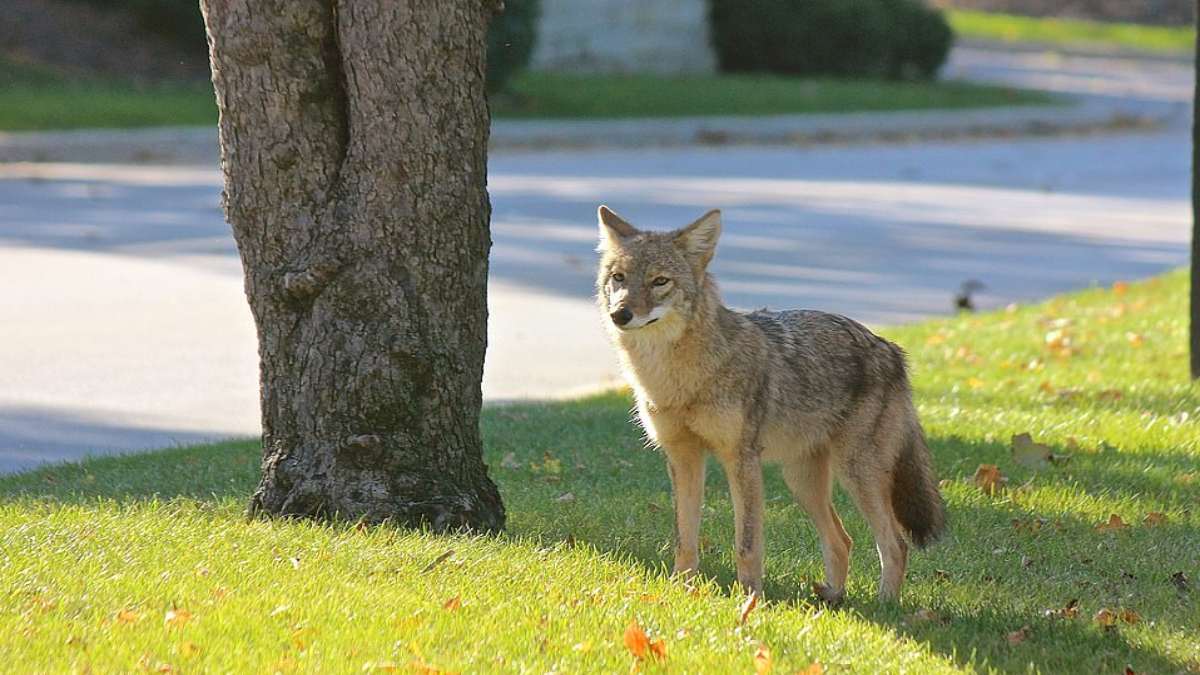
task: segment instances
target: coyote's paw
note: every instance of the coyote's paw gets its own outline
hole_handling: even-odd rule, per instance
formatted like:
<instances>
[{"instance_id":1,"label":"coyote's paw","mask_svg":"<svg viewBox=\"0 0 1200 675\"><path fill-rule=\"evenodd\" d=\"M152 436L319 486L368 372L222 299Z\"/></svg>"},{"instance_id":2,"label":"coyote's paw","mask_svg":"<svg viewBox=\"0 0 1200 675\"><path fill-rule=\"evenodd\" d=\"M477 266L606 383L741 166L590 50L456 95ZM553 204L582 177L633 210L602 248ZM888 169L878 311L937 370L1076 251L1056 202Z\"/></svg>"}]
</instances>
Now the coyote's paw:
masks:
<instances>
[{"instance_id":1,"label":"coyote's paw","mask_svg":"<svg viewBox=\"0 0 1200 675\"><path fill-rule=\"evenodd\" d=\"M845 601L845 589L836 589L820 582L813 582L812 587L813 593L826 605L832 607L838 607Z\"/></svg>"}]
</instances>

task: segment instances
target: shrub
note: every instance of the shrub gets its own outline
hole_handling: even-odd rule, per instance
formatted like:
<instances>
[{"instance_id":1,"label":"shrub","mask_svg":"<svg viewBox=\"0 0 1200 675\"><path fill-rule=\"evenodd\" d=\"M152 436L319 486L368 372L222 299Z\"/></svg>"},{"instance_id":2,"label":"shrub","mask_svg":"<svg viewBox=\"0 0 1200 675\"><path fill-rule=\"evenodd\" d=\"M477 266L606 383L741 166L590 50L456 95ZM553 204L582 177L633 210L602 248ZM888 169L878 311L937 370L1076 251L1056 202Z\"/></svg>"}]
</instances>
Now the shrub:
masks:
<instances>
[{"instance_id":1,"label":"shrub","mask_svg":"<svg viewBox=\"0 0 1200 675\"><path fill-rule=\"evenodd\" d=\"M730 72L768 72L799 75L889 77L893 78L934 77L947 56L953 36L942 14L915 0L708 0L711 36L721 69Z\"/></svg>"},{"instance_id":2,"label":"shrub","mask_svg":"<svg viewBox=\"0 0 1200 675\"><path fill-rule=\"evenodd\" d=\"M540 0L505 0L503 11L493 17L488 36L487 75L487 88L489 93L495 93L504 89L511 77L526 67L532 54L536 37L537 23L540 13Z\"/></svg>"}]
</instances>

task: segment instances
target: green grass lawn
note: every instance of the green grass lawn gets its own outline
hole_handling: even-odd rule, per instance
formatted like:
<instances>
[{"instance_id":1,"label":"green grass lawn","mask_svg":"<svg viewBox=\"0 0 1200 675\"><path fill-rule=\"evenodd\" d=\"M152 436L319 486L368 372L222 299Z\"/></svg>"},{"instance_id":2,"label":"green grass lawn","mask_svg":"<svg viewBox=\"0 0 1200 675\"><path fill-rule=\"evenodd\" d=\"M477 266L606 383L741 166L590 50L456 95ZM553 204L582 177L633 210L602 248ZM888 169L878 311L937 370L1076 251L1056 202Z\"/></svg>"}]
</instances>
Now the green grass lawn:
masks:
<instances>
[{"instance_id":1,"label":"green grass lawn","mask_svg":"<svg viewBox=\"0 0 1200 675\"><path fill-rule=\"evenodd\" d=\"M1191 27L1165 27L1123 23L1106 23L1072 19L1038 18L964 10L947 10L946 15L956 34L961 38L1018 43L1033 43L1054 46L1066 46L1125 49L1153 53L1186 55L1194 49L1195 33Z\"/></svg>"},{"instance_id":2,"label":"green grass lawn","mask_svg":"<svg viewBox=\"0 0 1200 675\"><path fill-rule=\"evenodd\" d=\"M594 118L671 117L698 115L752 115L978 107L1046 103L1052 100L1049 95L1000 87L954 83L805 80L764 76L663 77L657 76L572 76L527 72L516 79L511 91L491 102L495 118ZM0 130L14 131L81 128L116 128L171 125L212 125L218 117L211 87L205 83L142 85L69 76L49 69L22 66L0 59Z\"/></svg>"},{"instance_id":3,"label":"green grass lawn","mask_svg":"<svg viewBox=\"0 0 1200 675\"><path fill-rule=\"evenodd\" d=\"M0 661L19 672L350 672L428 667L467 672L628 672L635 661L622 638L632 622L665 646L665 658L640 664L646 672L753 672L755 651L765 646L777 673L790 673L819 661L828 672L1002 672L1157 673L1200 671L1200 388L1186 379L1186 276L1177 272L1142 283L1092 290L1009 311L940 320L886 331L912 354L917 400L936 458L952 525L944 542L914 556L901 605L878 604L873 595L879 567L864 522L840 494L837 502L856 544L847 604L836 611L811 604L810 583L822 575L814 532L773 470L768 474L766 600L739 625L739 598L732 594L731 508L719 470L710 471L701 567L708 580L691 588L668 579L671 498L661 456L643 447L622 392L564 403L485 409L483 426L487 457L508 506L509 532L498 537L437 536L383 527L245 520L244 507L257 476L257 443L238 442L55 467L0 479ZM1009 438L1024 431L1070 461L1035 467L1014 461ZM986 495L972 480L980 464L995 464L1008 480L1003 492ZM1105 607L1126 618L1106 628L1092 618ZM1129 526L1097 532L1113 513Z\"/></svg>"}]
</instances>

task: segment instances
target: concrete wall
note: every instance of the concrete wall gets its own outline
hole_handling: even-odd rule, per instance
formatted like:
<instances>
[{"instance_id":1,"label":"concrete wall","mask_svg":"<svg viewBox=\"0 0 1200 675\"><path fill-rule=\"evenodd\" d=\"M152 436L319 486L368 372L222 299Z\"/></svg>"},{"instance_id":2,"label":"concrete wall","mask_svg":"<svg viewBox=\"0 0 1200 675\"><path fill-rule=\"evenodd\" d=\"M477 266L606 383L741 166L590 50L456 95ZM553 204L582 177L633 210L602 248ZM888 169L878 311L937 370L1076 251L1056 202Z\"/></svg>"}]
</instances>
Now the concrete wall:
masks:
<instances>
[{"instance_id":1,"label":"concrete wall","mask_svg":"<svg viewBox=\"0 0 1200 675\"><path fill-rule=\"evenodd\" d=\"M705 0L542 0L542 15L535 49L531 62L531 69L573 72L604 72L705 73L715 71L716 60L709 42L707 23L707 4Z\"/></svg>"}]
</instances>

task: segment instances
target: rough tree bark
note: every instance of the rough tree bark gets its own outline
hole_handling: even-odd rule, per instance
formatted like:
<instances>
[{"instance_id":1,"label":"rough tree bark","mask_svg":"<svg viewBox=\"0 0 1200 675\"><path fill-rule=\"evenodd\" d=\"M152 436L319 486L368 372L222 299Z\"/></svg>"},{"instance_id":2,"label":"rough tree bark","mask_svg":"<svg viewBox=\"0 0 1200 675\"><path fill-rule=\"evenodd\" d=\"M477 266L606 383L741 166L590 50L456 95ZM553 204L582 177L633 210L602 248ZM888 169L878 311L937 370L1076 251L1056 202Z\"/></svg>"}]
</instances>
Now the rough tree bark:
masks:
<instances>
[{"instance_id":1,"label":"rough tree bark","mask_svg":"<svg viewBox=\"0 0 1200 675\"><path fill-rule=\"evenodd\" d=\"M485 342L489 203L485 187L488 115L484 93L485 37L493 3L474 0L202 0L220 119L221 160L225 179L224 210L235 235L245 271L245 288L259 333L264 473L250 504L251 513L348 518L454 528L499 529L505 521L500 497L482 461L478 423Z\"/></svg>"},{"instance_id":2,"label":"rough tree bark","mask_svg":"<svg viewBox=\"0 0 1200 675\"><path fill-rule=\"evenodd\" d=\"M1198 29L1196 39L1196 52L1193 118L1193 151L1192 184L1193 222L1191 257L1190 294L1190 370L1192 379L1200 379L1200 123L1197 119L1200 108L1200 29ZM1200 0L1197 0L1197 26L1200 26Z\"/></svg>"}]
</instances>

